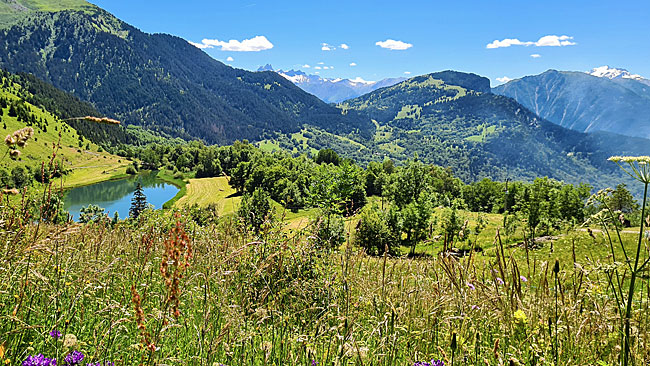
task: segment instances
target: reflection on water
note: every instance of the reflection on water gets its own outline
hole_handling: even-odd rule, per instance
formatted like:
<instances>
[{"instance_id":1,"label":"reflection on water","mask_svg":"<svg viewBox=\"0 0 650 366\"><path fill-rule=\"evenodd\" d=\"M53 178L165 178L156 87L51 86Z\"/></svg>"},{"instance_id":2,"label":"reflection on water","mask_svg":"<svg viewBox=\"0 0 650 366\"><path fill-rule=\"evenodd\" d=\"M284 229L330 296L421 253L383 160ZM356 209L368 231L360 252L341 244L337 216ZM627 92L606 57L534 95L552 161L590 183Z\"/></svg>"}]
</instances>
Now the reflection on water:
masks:
<instances>
[{"instance_id":1,"label":"reflection on water","mask_svg":"<svg viewBox=\"0 0 650 366\"><path fill-rule=\"evenodd\" d=\"M156 172L152 172L124 179L103 182L83 187L74 188L66 192L64 200L64 209L68 211L73 217L75 221L79 219L80 213L80 209L90 204L94 204L105 209L105 211L112 218L115 212L118 212L120 218L125 219L128 215L132 197L138 181L142 184L148 203L152 205L157 209L161 208L163 204L175 196L179 189L173 185L164 182L156 177Z\"/></svg>"}]
</instances>

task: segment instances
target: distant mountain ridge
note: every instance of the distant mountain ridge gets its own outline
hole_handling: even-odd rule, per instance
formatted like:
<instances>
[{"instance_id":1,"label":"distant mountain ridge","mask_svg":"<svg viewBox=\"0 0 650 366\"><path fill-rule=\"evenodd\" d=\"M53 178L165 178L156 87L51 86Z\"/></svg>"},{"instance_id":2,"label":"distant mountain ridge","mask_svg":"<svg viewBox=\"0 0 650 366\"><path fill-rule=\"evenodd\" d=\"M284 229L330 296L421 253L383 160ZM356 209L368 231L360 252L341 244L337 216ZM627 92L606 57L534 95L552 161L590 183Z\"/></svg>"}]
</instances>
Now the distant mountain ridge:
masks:
<instances>
[{"instance_id":1,"label":"distant mountain ridge","mask_svg":"<svg viewBox=\"0 0 650 366\"><path fill-rule=\"evenodd\" d=\"M261 67L256 71L274 71L289 80L302 89L318 97L322 100L329 103L338 103L371 92L380 88L394 85L407 79L405 78L387 78L377 81L367 81L360 78L350 79L335 78L337 79L326 78L313 74L308 74L300 70L274 70L270 64Z\"/></svg>"},{"instance_id":2,"label":"distant mountain ridge","mask_svg":"<svg viewBox=\"0 0 650 366\"><path fill-rule=\"evenodd\" d=\"M422 158L440 165L454 167L454 171L465 180L474 180L484 177L500 179L510 178L531 179L537 176L548 176L574 183L586 180L597 186L603 186L603 181L620 175L615 166L605 160L611 155L622 154L648 154L648 140L603 133L585 134L566 129L540 118L532 112L512 99L491 93L488 79L477 75L451 71L445 71L412 78L399 84L370 93L342 104L344 108L354 109L369 116L378 124L376 138L388 149L398 146L412 154L416 152Z\"/></svg>"},{"instance_id":3,"label":"distant mountain ridge","mask_svg":"<svg viewBox=\"0 0 650 366\"><path fill-rule=\"evenodd\" d=\"M232 68L216 60L181 38L163 34L146 34L85 1L77 0L63 1L74 5L72 10L62 10L53 6L56 2L49 0L9 0L24 7L3 8L19 15L0 24L0 66L12 72L28 72L94 105L100 112L118 119L128 124L135 124L175 136L202 139L209 143L230 143L238 139L260 140L267 134L279 131L289 133L298 131L306 124L337 133L371 136L374 126L368 118L352 114L343 115L340 110L307 93L276 73L258 73ZM43 5L35 10L28 7L35 3Z\"/></svg>"},{"instance_id":4,"label":"distant mountain ridge","mask_svg":"<svg viewBox=\"0 0 650 366\"><path fill-rule=\"evenodd\" d=\"M576 72L549 70L539 75L527 76L493 88L494 93L513 98L543 118L567 128L582 132L605 131L635 137L650 138L650 81L623 69L617 69L604 66L585 72Z\"/></svg>"}]
</instances>

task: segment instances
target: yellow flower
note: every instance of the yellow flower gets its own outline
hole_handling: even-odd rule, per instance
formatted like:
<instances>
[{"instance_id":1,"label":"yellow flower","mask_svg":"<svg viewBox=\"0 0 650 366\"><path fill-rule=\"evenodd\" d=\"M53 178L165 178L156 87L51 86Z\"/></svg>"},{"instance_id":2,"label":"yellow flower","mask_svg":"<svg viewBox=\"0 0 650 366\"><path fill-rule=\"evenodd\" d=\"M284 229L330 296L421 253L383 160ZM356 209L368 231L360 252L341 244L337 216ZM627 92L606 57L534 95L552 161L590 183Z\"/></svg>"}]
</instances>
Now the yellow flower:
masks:
<instances>
[{"instance_id":1,"label":"yellow flower","mask_svg":"<svg viewBox=\"0 0 650 366\"><path fill-rule=\"evenodd\" d=\"M523 326L527 324L527 317L525 313L521 310L517 310L514 314L514 318L517 325L519 325Z\"/></svg>"}]
</instances>

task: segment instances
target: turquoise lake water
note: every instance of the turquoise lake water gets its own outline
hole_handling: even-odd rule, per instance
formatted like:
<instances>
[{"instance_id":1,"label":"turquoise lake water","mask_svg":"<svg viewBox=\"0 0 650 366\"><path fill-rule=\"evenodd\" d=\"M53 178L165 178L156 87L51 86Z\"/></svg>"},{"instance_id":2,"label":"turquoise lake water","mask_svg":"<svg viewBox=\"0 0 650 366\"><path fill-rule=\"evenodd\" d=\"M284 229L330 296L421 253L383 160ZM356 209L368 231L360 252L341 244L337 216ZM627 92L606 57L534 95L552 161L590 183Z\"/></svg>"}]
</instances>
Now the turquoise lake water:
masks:
<instances>
[{"instance_id":1,"label":"turquoise lake water","mask_svg":"<svg viewBox=\"0 0 650 366\"><path fill-rule=\"evenodd\" d=\"M148 174L144 174L124 179L103 182L87 186L74 188L66 192L64 199L64 209L70 213L76 222L79 218L81 208L86 207L91 203L105 209L111 219L116 211L121 219L127 218L128 216L132 198L138 182L142 184L143 188L148 204L153 205L156 210L162 208L163 204L175 196L180 189L173 185L156 178L156 171Z\"/></svg>"}]
</instances>

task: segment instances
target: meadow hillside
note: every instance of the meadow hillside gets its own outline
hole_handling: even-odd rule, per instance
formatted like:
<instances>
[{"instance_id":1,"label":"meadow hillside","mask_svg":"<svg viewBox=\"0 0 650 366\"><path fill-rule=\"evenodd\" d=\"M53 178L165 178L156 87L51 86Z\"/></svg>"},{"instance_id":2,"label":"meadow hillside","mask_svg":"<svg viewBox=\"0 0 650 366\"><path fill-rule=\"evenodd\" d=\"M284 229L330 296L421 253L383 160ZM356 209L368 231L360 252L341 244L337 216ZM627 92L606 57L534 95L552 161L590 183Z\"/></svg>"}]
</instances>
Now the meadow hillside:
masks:
<instances>
[{"instance_id":1,"label":"meadow hillside","mask_svg":"<svg viewBox=\"0 0 650 366\"><path fill-rule=\"evenodd\" d=\"M9 154L10 148L5 148L0 166L3 186L22 188L34 179L42 179L43 174L48 175L50 170L58 170L56 177L62 176L62 186L68 187L96 182L124 174L128 162L124 159L106 152L99 146L79 133L67 123L61 120L58 114L51 113L43 108L41 104L31 104L41 102L40 97L35 97L23 83L23 78L2 71L0 79L0 125L6 135L10 135L15 131L28 127L33 128L34 135L21 150L20 156L13 160ZM89 121L77 121L77 124L97 124ZM69 103L69 109L75 104ZM52 167L52 162L56 164L56 168ZM81 112L88 112L82 108ZM82 113L79 117L86 116Z\"/></svg>"}]
</instances>

